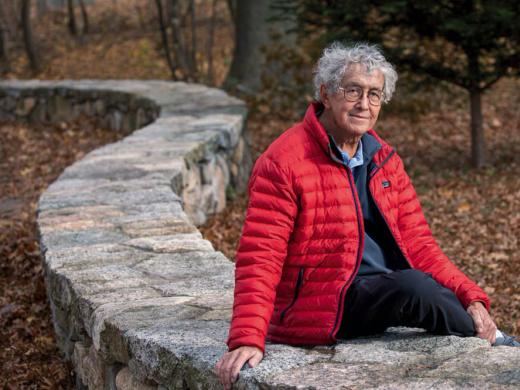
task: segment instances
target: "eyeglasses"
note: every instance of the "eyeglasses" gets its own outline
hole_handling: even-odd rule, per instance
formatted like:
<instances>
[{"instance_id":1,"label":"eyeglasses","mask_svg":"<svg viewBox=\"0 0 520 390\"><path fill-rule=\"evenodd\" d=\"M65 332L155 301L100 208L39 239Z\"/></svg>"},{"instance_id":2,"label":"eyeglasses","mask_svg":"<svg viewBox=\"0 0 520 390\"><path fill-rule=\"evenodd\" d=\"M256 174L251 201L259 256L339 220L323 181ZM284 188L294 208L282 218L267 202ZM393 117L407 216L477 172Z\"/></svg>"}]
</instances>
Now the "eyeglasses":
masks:
<instances>
[{"instance_id":1,"label":"eyeglasses","mask_svg":"<svg viewBox=\"0 0 520 390\"><path fill-rule=\"evenodd\" d=\"M364 91L362 87L355 85L350 86L342 87L337 88L343 91L343 95L346 100L350 102L355 102L362 98ZM368 91L367 95L369 103L374 106L380 106L382 101L384 97L384 92L380 90L372 89Z\"/></svg>"}]
</instances>

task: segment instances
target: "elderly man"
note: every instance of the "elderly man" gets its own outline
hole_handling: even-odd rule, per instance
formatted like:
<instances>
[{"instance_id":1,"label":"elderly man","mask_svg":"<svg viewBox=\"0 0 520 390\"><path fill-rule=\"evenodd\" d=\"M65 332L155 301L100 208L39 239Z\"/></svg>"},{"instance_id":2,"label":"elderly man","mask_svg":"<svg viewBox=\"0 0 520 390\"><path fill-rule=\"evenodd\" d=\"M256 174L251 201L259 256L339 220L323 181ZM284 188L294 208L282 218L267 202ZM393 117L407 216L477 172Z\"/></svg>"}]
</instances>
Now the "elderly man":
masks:
<instances>
[{"instance_id":1,"label":"elderly man","mask_svg":"<svg viewBox=\"0 0 520 390\"><path fill-rule=\"evenodd\" d=\"M256 161L249 184L250 199L236 260L234 307L228 341L229 350L216 365L216 371L225 387L229 389L245 362L254 367L262 359L266 340L294 345L332 344L339 338L349 338L381 332L390 326L420 327L436 334L481 337L496 345L520 345L512 338L499 332L488 312L490 303L486 294L445 256L433 238L410 180L396 151L381 139L373 129L383 103L388 102L394 91L398 75L376 47L363 44L348 47L335 43L326 49L317 64L314 81L317 102L310 105L302 122L284 132Z\"/></svg>"}]
</instances>

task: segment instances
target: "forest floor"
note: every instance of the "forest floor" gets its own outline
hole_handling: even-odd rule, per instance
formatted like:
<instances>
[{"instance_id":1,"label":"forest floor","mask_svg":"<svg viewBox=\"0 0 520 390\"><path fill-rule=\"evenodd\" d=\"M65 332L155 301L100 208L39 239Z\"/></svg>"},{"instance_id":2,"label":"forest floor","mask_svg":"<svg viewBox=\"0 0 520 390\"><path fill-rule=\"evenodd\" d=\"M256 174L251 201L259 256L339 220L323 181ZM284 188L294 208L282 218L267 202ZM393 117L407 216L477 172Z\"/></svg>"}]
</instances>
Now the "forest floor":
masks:
<instances>
[{"instance_id":1,"label":"forest floor","mask_svg":"<svg viewBox=\"0 0 520 390\"><path fill-rule=\"evenodd\" d=\"M517 108L520 97L519 80L503 79L484 96L484 115L490 165L476 171L469 166L469 109L466 94L441 84L424 93L412 92L398 84L398 92L391 104L384 108L375 130L398 150L413 181L434 234L446 254L465 272L482 286L492 299L493 315L500 328L520 336L520 287L518 280L520 261L520 112ZM71 389L74 382L70 364L63 361L56 346L43 278L35 221L35 207L39 196L65 167L95 147L115 140L124 135L101 129L89 120L83 119L72 123L46 124L34 126L0 122L0 301L0 372L11 374L0 378L0 389ZM66 31L63 11L50 13L35 28L35 35L44 57L45 66L41 73L32 76L20 49L11 55L11 70L3 77L48 79L113 78L169 79L169 71L162 55L157 24L145 0L122 0L115 3L105 1L103 7L91 8L91 34L80 39L70 37ZM306 105L295 105L289 110L273 103L272 92L267 91L248 102L252 113L248 124L251 134L254 159L278 136L300 118ZM233 261L247 205L245 193L229 203L225 211L211 219L201 230L205 237ZM215 76L217 83L223 82L232 52L232 31L225 23L218 30Z\"/></svg>"},{"instance_id":2,"label":"forest floor","mask_svg":"<svg viewBox=\"0 0 520 390\"><path fill-rule=\"evenodd\" d=\"M43 276L41 255L38 240L36 222L36 210L39 197L46 187L55 180L64 169L93 149L121 138L123 134L101 128L86 117L70 123L28 125L17 123L0 123L0 173L0 260L0 373L0 389L69 389L73 387L71 366L63 361L57 348L51 318L51 312L48 304Z\"/></svg>"}]
</instances>

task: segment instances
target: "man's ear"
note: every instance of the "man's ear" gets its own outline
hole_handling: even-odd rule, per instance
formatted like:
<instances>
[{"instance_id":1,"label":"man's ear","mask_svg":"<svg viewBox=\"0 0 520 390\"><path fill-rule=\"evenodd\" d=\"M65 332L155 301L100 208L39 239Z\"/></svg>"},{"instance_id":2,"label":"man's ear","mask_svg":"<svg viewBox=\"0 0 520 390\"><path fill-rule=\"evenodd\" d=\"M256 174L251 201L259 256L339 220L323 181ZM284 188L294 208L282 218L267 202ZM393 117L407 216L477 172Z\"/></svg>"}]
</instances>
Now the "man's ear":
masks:
<instances>
[{"instance_id":1,"label":"man's ear","mask_svg":"<svg viewBox=\"0 0 520 390\"><path fill-rule=\"evenodd\" d=\"M326 109L330 108L330 100L327 89L326 89L325 85L322 84L320 87L320 95L321 101Z\"/></svg>"}]
</instances>

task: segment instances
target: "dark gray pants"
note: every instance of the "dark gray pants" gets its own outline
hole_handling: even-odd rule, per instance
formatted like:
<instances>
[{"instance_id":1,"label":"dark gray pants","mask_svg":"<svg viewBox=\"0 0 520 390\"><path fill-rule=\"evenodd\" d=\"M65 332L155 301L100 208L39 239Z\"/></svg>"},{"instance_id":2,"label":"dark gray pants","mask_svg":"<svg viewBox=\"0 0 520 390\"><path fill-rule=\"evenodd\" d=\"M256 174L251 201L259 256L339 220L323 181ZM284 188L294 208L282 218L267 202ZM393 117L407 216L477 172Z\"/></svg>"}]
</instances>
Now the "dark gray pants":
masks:
<instances>
[{"instance_id":1,"label":"dark gray pants","mask_svg":"<svg viewBox=\"0 0 520 390\"><path fill-rule=\"evenodd\" d=\"M387 328L393 326L403 326L423 328L435 334L465 336L475 336L475 330L473 321L453 292L437 283L430 275L413 269L408 269L385 274L356 277L346 294L343 320L337 338L349 338L374 334L383 332Z\"/></svg>"}]
</instances>

